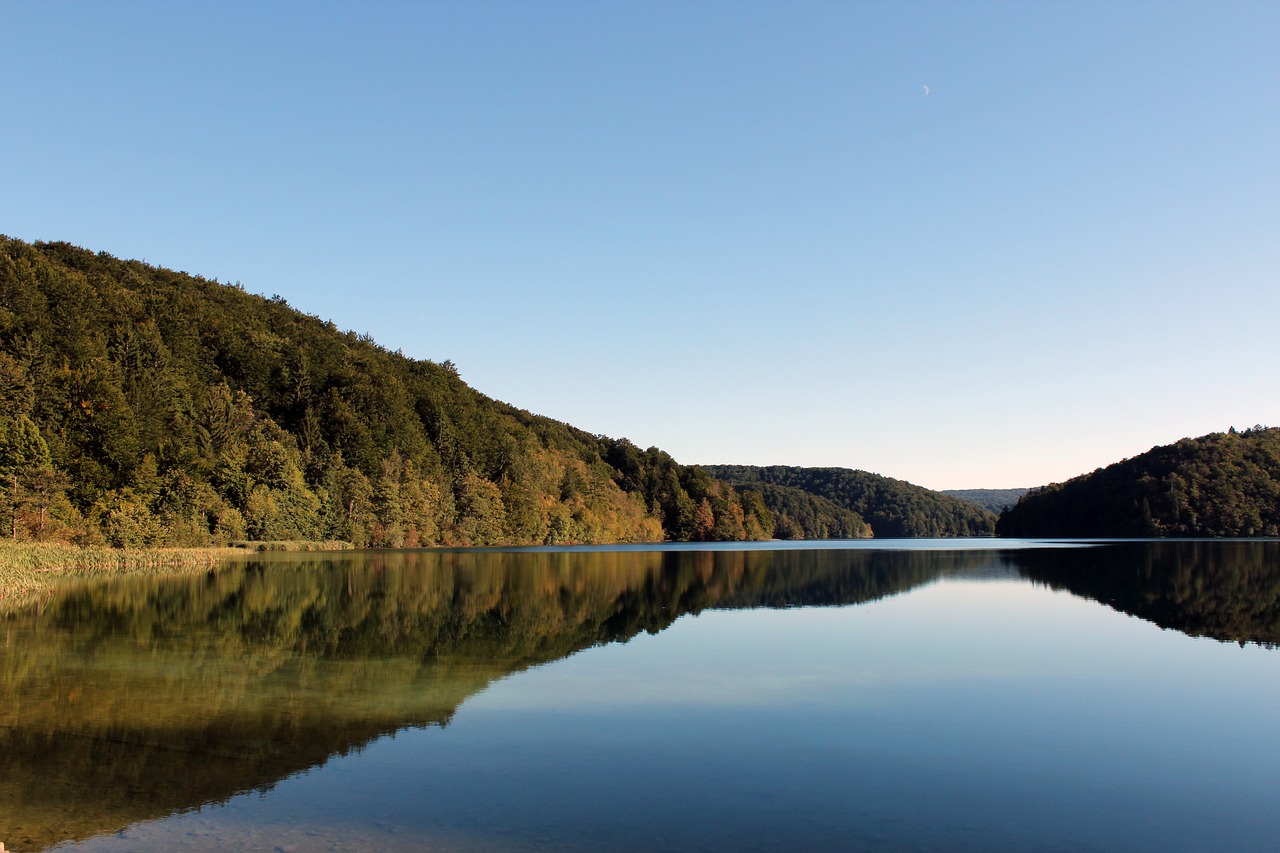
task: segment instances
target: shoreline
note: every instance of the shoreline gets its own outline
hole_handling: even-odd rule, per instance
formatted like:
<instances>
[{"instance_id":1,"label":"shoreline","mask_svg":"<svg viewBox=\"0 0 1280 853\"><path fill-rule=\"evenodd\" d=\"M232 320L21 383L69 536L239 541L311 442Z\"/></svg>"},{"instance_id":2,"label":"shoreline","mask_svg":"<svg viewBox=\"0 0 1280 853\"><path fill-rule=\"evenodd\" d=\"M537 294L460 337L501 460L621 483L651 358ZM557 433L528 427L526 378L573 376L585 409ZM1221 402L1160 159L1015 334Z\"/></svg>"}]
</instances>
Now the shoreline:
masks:
<instances>
[{"instance_id":1,"label":"shoreline","mask_svg":"<svg viewBox=\"0 0 1280 853\"><path fill-rule=\"evenodd\" d=\"M183 574L214 570L222 563L232 558L270 551L330 551L351 549L350 542L240 542L226 546L190 547L167 547L124 549L107 546L80 546L62 543L18 542L0 539L0 614L25 608L65 584L90 579L138 575Z\"/></svg>"}]
</instances>

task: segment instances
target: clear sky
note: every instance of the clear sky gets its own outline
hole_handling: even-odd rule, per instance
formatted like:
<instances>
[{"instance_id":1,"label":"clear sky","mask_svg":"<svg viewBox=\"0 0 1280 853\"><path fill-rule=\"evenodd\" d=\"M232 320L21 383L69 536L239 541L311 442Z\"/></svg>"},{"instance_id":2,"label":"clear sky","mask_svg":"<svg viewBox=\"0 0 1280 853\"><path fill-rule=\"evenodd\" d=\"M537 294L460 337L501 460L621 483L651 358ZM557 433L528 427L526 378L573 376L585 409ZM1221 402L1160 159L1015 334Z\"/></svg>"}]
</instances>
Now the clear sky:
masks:
<instances>
[{"instance_id":1,"label":"clear sky","mask_svg":"<svg viewBox=\"0 0 1280 853\"><path fill-rule=\"evenodd\" d=\"M480 392L590 430L664 448L684 463L832 465L860 468L938 488L1027 486L1064 479L1187 435L1280 421L1280 2L734 2L84 3L0 2L0 232L28 240L58 240L244 285L420 358L451 360Z\"/></svg>"}]
</instances>

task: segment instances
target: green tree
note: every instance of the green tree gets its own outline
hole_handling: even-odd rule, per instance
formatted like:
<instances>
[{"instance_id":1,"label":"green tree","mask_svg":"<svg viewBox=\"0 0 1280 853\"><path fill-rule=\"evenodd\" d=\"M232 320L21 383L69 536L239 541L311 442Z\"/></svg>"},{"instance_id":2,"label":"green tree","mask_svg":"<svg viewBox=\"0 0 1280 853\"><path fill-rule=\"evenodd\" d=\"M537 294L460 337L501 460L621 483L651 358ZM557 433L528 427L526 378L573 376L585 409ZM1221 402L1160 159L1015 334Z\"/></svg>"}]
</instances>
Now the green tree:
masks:
<instances>
[{"instance_id":1,"label":"green tree","mask_svg":"<svg viewBox=\"0 0 1280 853\"><path fill-rule=\"evenodd\" d=\"M241 535L335 537L361 543L650 541L763 535L769 525L704 472L678 463L656 447L642 451L624 439L610 440L493 400L464 384L452 364L410 360L362 335L341 332L336 325L235 287L59 243L30 244L0 236L0 414L27 416L45 438L55 478L41 480L40 502L66 523L44 527L44 535L62 535L79 524L83 536L106 536L93 525L111 524L116 539L135 537L119 519L142 507L157 517L159 542L189 542ZM26 509L10 484L0 496L9 521L23 527ZM712 505L713 527L695 524L694 513L704 499ZM67 483L65 507L57 501L59 483Z\"/></svg>"},{"instance_id":2,"label":"green tree","mask_svg":"<svg viewBox=\"0 0 1280 853\"><path fill-rule=\"evenodd\" d=\"M500 544L504 538L505 512L501 491L497 485L474 474L468 474L457 485L457 531L463 543L473 545L489 545Z\"/></svg>"},{"instance_id":3,"label":"green tree","mask_svg":"<svg viewBox=\"0 0 1280 853\"><path fill-rule=\"evenodd\" d=\"M61 494L66 482L54 470L48 447L37 425L26 414L19 414L15 417L0 418L0 505L9 519L9 531L12 538L18 538L21 514L32 505L38 506L40 517L40 533L43 533L47 508Z\"/></svg>"}]
</instances>

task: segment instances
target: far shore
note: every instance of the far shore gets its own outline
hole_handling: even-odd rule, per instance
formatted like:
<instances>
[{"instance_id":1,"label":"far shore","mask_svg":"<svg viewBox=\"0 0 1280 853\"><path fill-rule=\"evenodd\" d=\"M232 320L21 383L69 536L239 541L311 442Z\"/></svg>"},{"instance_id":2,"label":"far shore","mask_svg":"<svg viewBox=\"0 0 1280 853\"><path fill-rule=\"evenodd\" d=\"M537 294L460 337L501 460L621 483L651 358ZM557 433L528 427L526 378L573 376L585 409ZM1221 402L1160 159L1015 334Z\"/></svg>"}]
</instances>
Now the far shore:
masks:
<instances>
[{"instance_id":1,"label":"far shore","mask_svg":"<svg viewBox=\"0 0 1280 853\"><path fill-rule=\"evenodd\" d=\"M351 543L334 541L322 542L292 541L268 542L238 542L226 547L140 548L134 549L52 543L0 540L0 612L12 612L35 602L65 583L88 579L132 575L185 574L212 570L227 559L264 551L300 551L345 550L352 548Z\"/></svg>"}]
</instances>

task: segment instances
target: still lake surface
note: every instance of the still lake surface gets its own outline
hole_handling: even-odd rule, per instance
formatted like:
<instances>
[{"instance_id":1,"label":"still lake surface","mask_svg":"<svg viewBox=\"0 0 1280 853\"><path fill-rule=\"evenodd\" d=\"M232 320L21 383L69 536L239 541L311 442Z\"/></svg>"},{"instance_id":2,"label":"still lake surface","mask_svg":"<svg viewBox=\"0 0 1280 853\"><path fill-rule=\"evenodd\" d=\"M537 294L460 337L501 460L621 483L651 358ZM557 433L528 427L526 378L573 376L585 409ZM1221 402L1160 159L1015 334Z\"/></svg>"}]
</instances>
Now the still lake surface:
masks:
<instances>
[{"instance_id":1,"label":"still lake surface","mask_svg":"<svg viewBox=\"0 0 1280 853\"><path fill-rule=\"evenodd\" d=\"M339 553L246 558L207 576L125 579L67 588L36 611L0 619L0 841L18 851L327 850L1274 850L1280 839L1280 543L1218 541L1073 543L994 540Z\"/></svg>"}]
</instances>

